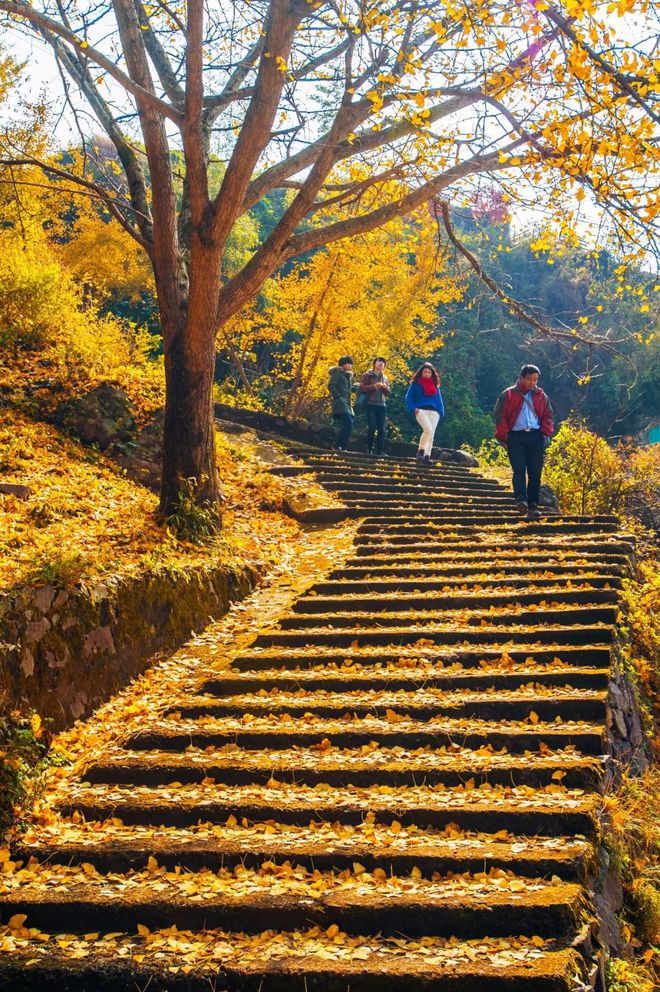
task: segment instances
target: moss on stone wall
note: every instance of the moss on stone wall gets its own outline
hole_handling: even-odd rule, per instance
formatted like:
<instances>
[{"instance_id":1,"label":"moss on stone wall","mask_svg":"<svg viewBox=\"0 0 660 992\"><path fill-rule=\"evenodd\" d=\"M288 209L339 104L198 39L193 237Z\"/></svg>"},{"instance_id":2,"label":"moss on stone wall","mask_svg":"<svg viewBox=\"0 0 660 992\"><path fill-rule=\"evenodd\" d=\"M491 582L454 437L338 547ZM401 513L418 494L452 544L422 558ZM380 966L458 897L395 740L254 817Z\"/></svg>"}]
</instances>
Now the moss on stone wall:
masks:
<instances>
[{"instance_id":1,"label":"moss on stone wall","mask_svg":"<svg viewBox=\"0 0 660 992\"><path fill-rule=\"evenodd\" d=\"M154 653L174 649L213 618L221 616L233 601L243 598L257 582L257 572L249 566L234 570L224 566L206 566L188 570L164 570L133 577L111 577L89 585L81 584L69 590L48 586L22 589L0 598L0 694L6 710L34 710L56 731L85 716L145 668Z\"/></svg>"}]
</instances>

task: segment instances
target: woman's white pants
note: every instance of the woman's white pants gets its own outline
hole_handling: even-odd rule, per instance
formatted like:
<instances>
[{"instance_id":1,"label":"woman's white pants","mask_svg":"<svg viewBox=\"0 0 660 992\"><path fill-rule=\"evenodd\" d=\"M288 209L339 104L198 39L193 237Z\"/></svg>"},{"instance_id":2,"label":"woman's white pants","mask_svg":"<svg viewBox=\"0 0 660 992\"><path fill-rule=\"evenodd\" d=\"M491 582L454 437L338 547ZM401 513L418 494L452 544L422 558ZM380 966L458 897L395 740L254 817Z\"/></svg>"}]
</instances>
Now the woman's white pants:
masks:
<instances>
[{"instance_id":1,"label":"woman's white pants","mask_svg":"<svg viewBox=\"0 0 660 992\"><path fill-rule=\"evenodd\" d=\"M419 450L423 450L425 454L430 457L432 452L434 437L440 417L439 413L433 410L423 410L421 409L416 412L415 416L418 423L422 429L422 434L419 441Z\"/></svg>"}]
</instances>

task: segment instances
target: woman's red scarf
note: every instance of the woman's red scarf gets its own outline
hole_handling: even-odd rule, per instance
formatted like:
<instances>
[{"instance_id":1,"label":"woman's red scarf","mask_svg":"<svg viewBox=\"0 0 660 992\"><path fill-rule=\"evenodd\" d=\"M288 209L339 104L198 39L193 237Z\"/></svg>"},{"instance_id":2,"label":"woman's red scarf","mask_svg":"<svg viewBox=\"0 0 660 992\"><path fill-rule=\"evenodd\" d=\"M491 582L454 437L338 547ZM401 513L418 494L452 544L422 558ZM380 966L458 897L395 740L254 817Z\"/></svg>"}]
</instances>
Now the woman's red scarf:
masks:
<instances>
[{"instance_id":1,"label":"woman's red scarf","mask_svg":"<svg viewBox=\"0 0 660 992\"><path fill-rule=\"evenodd\" d=\"M439 391L432 377L421 377L418 381L422 389L425 396L430 397Z\"/></svg>"}]
</instances>

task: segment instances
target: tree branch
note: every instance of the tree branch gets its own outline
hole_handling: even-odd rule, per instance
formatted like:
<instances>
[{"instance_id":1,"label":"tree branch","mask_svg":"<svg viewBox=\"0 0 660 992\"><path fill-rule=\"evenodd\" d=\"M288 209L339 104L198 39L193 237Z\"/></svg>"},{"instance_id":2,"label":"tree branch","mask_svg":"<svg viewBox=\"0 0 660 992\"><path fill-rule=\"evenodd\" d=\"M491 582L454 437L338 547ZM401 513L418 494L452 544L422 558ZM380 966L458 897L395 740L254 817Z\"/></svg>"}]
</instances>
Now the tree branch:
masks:
<instances>
[{"instance_id":1,"label":"tree branch","mask_svg":"<svg viewBox=\"0 0 660 992\"><path fill-rule=\"evenodd\" d=\"M163 88L173 104L179 105L183 103L185 96L183 88L160 41L152 27L150 19L141 0L134 0L135 7L140 26L143 32L145 46Z\"/></svg>"},{"instance_id":2,"label":"tree branch","mask_svg":"<svg viewBox=\"0 0 660 992\"><path fill-rule=\"evenodd\" d=\"M81 55L99 65L129 93L135 98L139 106L144 108L149 107L178 124L180 123L180 113L166 102L158 98L154 92L138 84L128 75L118 68L112 60L80 38L62 24L36 10L21 0L0 0L0 10L27 21L35 28L49 32L65 41Z\"/></svg>"},{"instance_id":3,"label":"tree branch","mask_svg":"<svg viewBox=\"0 0 660 992\"><path fill-rule=\"evenodd\" d=\"M219 310L219 322L226 320L240 309L258 290L268 276L286 260L328 244L372 230L412 211L458 180L476 172L502 169L506 166L500 161L499 152L476 156L460 164L393 201L362 215L340 221L293 236L282 244L271 236L238 274L223 287L220 295ZM509 146L509 152L522 143L522 139L518 139Z\"/></svg>"},{"instance_id":4,"label":"tree branch","mask_svg":"<svg viewBox=\"0 0 660 992\"><path fill-rule=\"evenodd\" d=\"M656 113L622 74L590 45L572 28L570 20L564 17L556 8L549 7L543 10L544 16L558 27L560 31L587 54L591 60L599 66L618 86L623 93L644 110L644 111L655 123L660 124L660 116Z\"/></svg>"},{"instance_id":5,"label":"tree branch","mask_svg":"<svg viewBox=\"0 0 660 992\"><path fill-rule=\"evenodd\" d=\"M141 238L147 246L153 239L152 219L148 199L145 177L137 157L113 117L110 109L101 96L85 65L85 60L64 47L60 39L44 30L39 31L53 49L57 63L63 66L68 74L80 88L87 99L99 122L114 145L125 172L133 211L135 215Z\"/></svg>"},{"instance_id":6,"label":"tree branch","mask_svg":"<svg viewBox=\"0 0 660 992\"><path fill-rule=\"evenodd\" d=\"M221 245L225 243L237 216L241 213L245 192L254 169L270 136L285 78L282 66L288 60L295 32L303 13L287 0L271 0L269 11L265 27L264 51L261 57L254 93L245 115L244 121L226 170L221 187L212 205L212 218L207 237Z\"/></svg>"},{"instance_id":7,"label":"tree branch","mask_svg":"<svg viewBox=\"0 0 660 992\"><path fill-rule=\"evenodd\" d=\"M451 219L449 203L445 200L435 199L435 204L440 212L445 230L450 241L461 255L466 259L479 278L503 304L521 320L544 337L554 340L574 342L597 346L617 356L622 354L613 346L625 340L609 341L604 338L594 338L582 332L564 331L549 327L528 311L522 303L507 295L484 269L478 258L456 235Z\"/></svg>"},{"instance_id":8,"label":"tree branch","mask_svg":"<svg viewBox=\"0 0 660 992\"><path fill-rule=\"evenodd\" d=\"M16 167L21 166L38 168L47 174L51 174L59 178L77 185L88 191L96 198L103 202L114 217L128 234L149 254L151 245L142 236L138 230L131 225L113 197L99 184L76 175L58 167L53 166L34 158L24 158L22 159L14 159L0 160L0 166ZM38 185L36 184L20 183L23 185ZM48 189L53 187L44 185L43 188Z\"/></svg>"}]
</instances>

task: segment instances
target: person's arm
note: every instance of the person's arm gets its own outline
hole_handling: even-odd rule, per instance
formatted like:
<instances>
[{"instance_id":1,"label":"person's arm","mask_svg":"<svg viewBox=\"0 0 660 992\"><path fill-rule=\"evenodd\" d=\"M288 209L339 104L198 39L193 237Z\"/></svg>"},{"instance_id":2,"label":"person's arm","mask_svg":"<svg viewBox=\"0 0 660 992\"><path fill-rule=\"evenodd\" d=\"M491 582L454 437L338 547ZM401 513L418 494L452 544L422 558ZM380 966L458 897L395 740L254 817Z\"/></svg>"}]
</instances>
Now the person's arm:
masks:
<instances>
[{"instance_id":1,"label":"person's arm","mask_svg":"<svg viewBox=\"0 0 660 992\"><path fill-rule=\"evenodd\" d=\"M554 428L554 415L552 406L550 400L544 392L545 405L543 414L540 420L540 428L543 435L548 438L553 434Z\"/></svg>"},{"instance_id":2,"label":"person's arm","mask_svg":"<svg viewBox=\"0 0 660 992\"><path fill-rule=\"evenodd\" d=\"M439 412L441 417L445 417L445 410L442 395L438 388L438 398Z\"/></svg>"},{"instance_id":3,"label":"person's arm","mask_svg":"<svg viewBox=\"0 0 660 992\"><path fill-rule=\"evenodd\" d=\"M381 384L381 388L386 397L390 395L391 389L389 382L385 377L383 383Z\"/></svg>"},{"instance_id":4,"label":"person's arm","mask_svg":"<svg viewBox=\"0 0 660 992\"><path fill-rule=\"evenodd\" d=\"M411 383L408 388L405 398L405 404L407 409L409 413L413 414L416 412L417 408L414 395L415 391L415 384Z\"/></svg>"},{"instance_id":5,"label":"person's arm","mask_svg":"<svg viewBox=\"0 0 660 992\"><path fill-rule=\"evenodd\" d=\"M373 385L373 379L368 372L362 375L359 385L359 391L361 392L368 393L372 391Z\"/></svg>"},{"instance_id":6,"label":"person's arm","mask_svg":"<svg viewBox=\"0 0 660 992\"><path fill-rule=\"evenodd\" d=\"M497 440L506 445L506 441L508 433L508 426L505 421L505 413L508 390L504 390L499 396L494 409L493 414L495 422L495 436Z\"/></svg>"}]
</instances>

